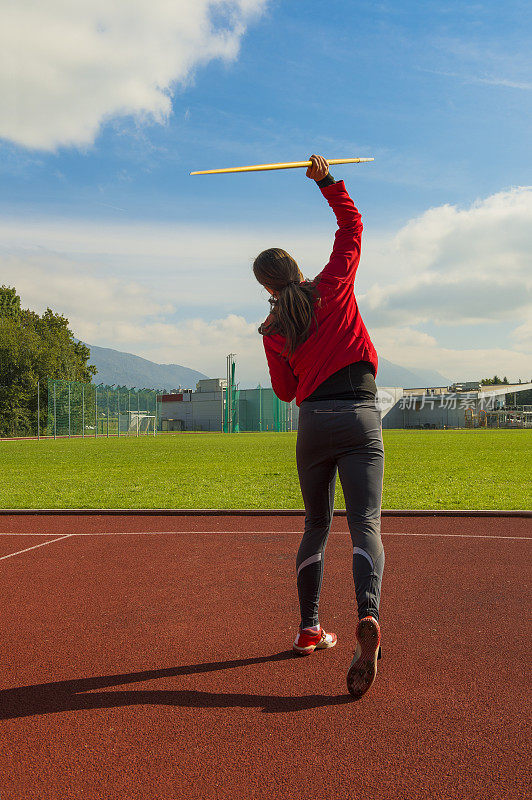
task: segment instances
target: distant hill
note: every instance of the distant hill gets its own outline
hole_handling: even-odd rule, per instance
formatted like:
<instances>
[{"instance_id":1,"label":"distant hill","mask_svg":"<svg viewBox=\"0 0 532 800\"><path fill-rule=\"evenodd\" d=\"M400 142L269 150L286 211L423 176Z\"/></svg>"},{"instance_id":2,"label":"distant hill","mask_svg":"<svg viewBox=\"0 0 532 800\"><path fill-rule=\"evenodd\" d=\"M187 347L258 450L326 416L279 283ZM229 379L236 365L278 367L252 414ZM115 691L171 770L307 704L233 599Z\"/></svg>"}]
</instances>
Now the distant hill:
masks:
<instances>
[{"instance_id":1,"label":"distant hill","mask_svg":"<svg viewBox=\"0 0 532 800\"><path fill-rule=\"evenodd\" d=\"M384 358L379 356L379 363L377 379L377 384L381 386L397 386L405 388L426 388L438 386L447 386L454 382L437 371L424 369L410 370L393 363Z\"/></svg>"},{"instance_id":2,"label":"distant hill","mask_svg":"<svg viewBox=\"0 0 532 800\"><path fill-rule=\"evenodd\" d=\"M210 377L200 372L177 364L158 364L135 355L108 348L103 348L85 343L90 350L90 363L97 367L98 373L93 379L93 383L113 384L127 387L148 388L172 390L180 387L195 389L198 380Z\"/></svg>"},{"instance_id":3,"label":"distant hill","mask_svg":"<svg viewBox=\"0 0 532 800\"><path fill-rule=\"evenodd\" d=\"M92 382L140 388L153 388L171 390L181 387L194 389L198 380L210 377L203 373L177 364L158 364L135 355L108 348L104 348L87 344L91 353L90 363L94 364L99 371ZM422 369L416 370L409 370L380 357L377 380L378 386L397 386L405 388L441 386L451 385L452 381L436 371ZM249 384L241 384L242 388Z\"/></svg>"}]
</instances>

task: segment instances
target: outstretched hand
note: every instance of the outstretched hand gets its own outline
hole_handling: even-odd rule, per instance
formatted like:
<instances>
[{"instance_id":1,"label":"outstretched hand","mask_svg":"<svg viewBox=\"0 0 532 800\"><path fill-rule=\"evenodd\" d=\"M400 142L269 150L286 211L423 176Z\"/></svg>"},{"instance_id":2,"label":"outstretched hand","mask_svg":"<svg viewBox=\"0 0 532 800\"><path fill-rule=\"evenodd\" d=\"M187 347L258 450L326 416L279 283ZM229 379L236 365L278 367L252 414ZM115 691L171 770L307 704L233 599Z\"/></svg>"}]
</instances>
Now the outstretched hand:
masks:
<instances>
[{"instance_id":1,"label":"outstretched hand","mask_svg":"<svg viewBox=\"0 0 532 800\"><path fill-rule=\"evenodd\" d=\"M326 177L329 171L329 167L328 163L324 157L313 154L309 159L313 164L307 168L306 176L311 179L319 181Z\"/></svg>"}]
</instances>

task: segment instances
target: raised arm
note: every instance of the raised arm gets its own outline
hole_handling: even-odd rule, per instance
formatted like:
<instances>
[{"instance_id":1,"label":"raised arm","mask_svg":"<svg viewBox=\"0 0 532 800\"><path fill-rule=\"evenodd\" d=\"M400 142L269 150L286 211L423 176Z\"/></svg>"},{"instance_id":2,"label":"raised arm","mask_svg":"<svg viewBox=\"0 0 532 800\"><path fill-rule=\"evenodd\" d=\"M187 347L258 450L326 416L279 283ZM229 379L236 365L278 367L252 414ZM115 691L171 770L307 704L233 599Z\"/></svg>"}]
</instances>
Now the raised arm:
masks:
<instances>
[{"instance_id":1,"label":"raised arm","mask_svg":"<svg viewBox=\"0 0 532 800\"><path fill-rule=\"evenodd\" d=\"M335 182L329 172L326 160L318 156L311 156L314 165L307 169L307 177L312 178L317 182L320 189L336 216L338 227L330 260L321 273L321 279L353 283L360 258L361 236L363 228L360 214L355 206L346 189L343 181Z\"/></svg>"}]
</instances>

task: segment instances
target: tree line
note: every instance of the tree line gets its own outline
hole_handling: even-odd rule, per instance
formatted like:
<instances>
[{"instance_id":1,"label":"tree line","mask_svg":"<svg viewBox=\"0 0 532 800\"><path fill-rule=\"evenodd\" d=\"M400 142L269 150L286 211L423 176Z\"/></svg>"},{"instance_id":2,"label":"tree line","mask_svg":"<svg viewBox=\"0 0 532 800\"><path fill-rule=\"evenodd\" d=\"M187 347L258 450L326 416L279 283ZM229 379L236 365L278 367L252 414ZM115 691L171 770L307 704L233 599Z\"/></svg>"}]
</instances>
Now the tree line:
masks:
<instances>
[{"instance_id":1,"label":"tree line","mask_svg":"<svg viewBox=\"0 0 532 800\"><path fill-rule=\"evenodd\" d=\"M47 380L52 379L75 380L90 383L97 370L95 366L89 364L90 349L82 343L75 341L68 319L48 308L42 315L28 309L21 308L20 299L14 287L2 286L0 290L0 436L32 435L37 432L37 387L39 382L40 394L40 420L41 430L46 426L47 404Z\"/></svg>"},{"instance_id":2,"label":"tree line","mask_svg":"<svg viewBox=\"0 0 532 800\"><path fill-rule=\"evenodd\" d=\"M483 378L480 382L481 385L489 386L506 385L510 384L506 376L502 379L498 376L494 374L493 378ZM518 405L532 405L532 390L522 390L524 391L515 390L519 395L518 399L516 398ZM519 377L518 384L532 382L532 376L529 381L523 381Z\"/></svg>"}]
</instances>

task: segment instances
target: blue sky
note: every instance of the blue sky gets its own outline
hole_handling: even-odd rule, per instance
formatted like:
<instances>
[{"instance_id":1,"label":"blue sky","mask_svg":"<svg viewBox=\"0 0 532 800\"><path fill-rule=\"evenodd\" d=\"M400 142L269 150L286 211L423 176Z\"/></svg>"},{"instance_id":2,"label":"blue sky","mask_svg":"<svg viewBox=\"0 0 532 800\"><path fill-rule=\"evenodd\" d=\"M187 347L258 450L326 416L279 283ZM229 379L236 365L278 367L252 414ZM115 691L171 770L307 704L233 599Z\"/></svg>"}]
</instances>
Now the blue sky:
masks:
<instances>
[{"instance_id":1,"label":"blue sky","mask_svg":"<svg viewBox=\"0 0 532 800\"><path fill-rule=\"evenodd\" d=\"M19 288L24 304L40 309L48 305L69 316L75 333L91 343L126 350L158 361L182 363L213 375L229 347L239 354L242 382L264 381L265 367L255 327L267 310L267 296L249 276L251 259L259 250L276 244L292 251L306 275L317 274L327 257L335 229L329 211L314 185L300 171L224 176L188 176L189 170L303 158L313 151L329 157L374 156L376 162L331 170L344 179L365 219L365 244L356 289L362 313L381 355L405 366L438 369L454 380L499 372L527 379L532 371L529 289L532 233L530 5L523 2L496 3L430 2L290 2L181 0L171 16L159 0L88 4L82 12L50 0L45 17L32 2L24 15L12 14L3 27L10 70L4 88L10 101L0 114L1 260L3 279Z\"/></svg>"}]
</instances>

